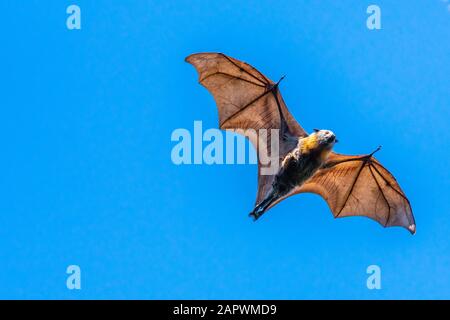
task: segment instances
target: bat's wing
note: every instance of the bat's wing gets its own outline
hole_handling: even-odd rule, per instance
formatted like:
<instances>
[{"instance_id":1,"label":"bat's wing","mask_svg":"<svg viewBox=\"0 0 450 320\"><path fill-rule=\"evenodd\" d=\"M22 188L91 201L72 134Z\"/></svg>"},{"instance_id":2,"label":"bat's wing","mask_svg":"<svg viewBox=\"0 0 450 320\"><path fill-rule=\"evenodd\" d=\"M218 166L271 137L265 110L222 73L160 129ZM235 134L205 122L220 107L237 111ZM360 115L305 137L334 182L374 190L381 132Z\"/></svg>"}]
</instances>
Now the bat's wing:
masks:
<instances>
[{"instance_id":1,"label":"bat's wing","mask_svg":"<svg viewBox=\"0 0 450 320\"><path fill-rule=\"evenodd\" d=\"M414 235L416 228L415 222L409 201L392 174L386 169L372 156L351 156L332 153L326 165L321 169L301 187L293 193L311 192L322 196L326 201L335 217L360 216L366 216L378 222L385 227L394 226L406 227Z\"/></svg>"},{"instance_id":2,"label":"bat's wing","mask_svg":"<svg viewBox=\"0 0 450 320\"><path fill-rule=\"evenodd\" d=\"M291 150L296 146L298 137L308 136L307 134L289 112L278 89L278 84L270 80L260 72L248 64L220 53L199 53L187 56L186 61L194 66L199 74L199 82L214 96L219 112L219 128L224 129L232 129L247 136L257 150L258 157L261 154L261 148L265 148L264 154L271 155L271 129L279 129L279 161ZM274 175L261 175L261 162L259 158L258 190L257 203L261 201L270 188ZM261 129L267 129L267 135L258 135Z\"/></svg>"}]
</instances>

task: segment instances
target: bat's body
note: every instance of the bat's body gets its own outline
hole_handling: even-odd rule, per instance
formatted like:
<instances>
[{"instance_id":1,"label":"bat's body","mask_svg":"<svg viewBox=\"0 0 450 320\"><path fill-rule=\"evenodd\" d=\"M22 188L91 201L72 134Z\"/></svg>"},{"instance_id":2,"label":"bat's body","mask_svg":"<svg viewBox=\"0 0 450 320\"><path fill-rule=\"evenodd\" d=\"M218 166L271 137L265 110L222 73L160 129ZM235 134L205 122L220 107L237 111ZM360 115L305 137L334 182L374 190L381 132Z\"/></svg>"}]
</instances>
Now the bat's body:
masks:
<instances>
[{"instance_id":1,"label":"bat's body","mask_svg":"<svg viewBox=\"0 0 450 320\"><path fill-rule=\"evenodd\" d=\"M316 132L304 138L300 138L296 147L285 156L281 163L281 167L277 173L272 184L272 188L262 202L258 204L250 214L256 221L265 211L270 205L282 197L287 195L295 189L300 187L320 169L325 164L332 149L337 140L335 136L331 131L325 130L317 130Z\"/></svg>"},{"instance_id":2,"label":"bat's body","mask_svg":"<svg viewBox=\"0 0 450 320\"><path fill-rule=\"evenodd\" d=\"M325 199L335 217L358 216L366 216L385 226L401 226L407 228L411 233L415 233L416 226L409 201L392 174L374 158L373 154L354 156L335 153L332 149L336 141L335 135L329 130L316 130L311 135L305 131L289 112L279 90L279 86L253 67L248 64L220 53L198 53L186 58L199 72L199 82L211 92L216 102L219 113L219 125L221 129L239 129L248 137L259 153L262 149L271 155L272 143L270 135L262 136L244 133L249 129L254 131L279 129L278 145L279 153L279 171L275 174L266 175L260 160L258 158L258 189L255 208L250 215L256 220L266 211L284 199L295 194L309 192L318 194Z\"/></svg>"}]
</instances>

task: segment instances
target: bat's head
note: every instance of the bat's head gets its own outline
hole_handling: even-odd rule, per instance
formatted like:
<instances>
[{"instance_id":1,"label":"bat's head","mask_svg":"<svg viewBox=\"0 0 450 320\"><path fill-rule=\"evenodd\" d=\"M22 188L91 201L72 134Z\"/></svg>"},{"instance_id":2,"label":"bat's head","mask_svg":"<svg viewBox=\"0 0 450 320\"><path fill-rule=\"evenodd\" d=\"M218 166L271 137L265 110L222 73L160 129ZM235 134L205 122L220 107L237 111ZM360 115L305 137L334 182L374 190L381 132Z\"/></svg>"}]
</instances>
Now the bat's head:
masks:
<instances>
[{"instance_id":1,"label":"bat's head","mask_svg":"<svg viewBox=\"0 0 450 320\"><path fill-rule=\"evenodd\" d=\"M333 148L334 144L338 142L335 135L332 131L328 130L322 130L314 129L314 133L311 135L315 135L315 136L320 147L331 150Z\"/></svg>"}]
</instances>

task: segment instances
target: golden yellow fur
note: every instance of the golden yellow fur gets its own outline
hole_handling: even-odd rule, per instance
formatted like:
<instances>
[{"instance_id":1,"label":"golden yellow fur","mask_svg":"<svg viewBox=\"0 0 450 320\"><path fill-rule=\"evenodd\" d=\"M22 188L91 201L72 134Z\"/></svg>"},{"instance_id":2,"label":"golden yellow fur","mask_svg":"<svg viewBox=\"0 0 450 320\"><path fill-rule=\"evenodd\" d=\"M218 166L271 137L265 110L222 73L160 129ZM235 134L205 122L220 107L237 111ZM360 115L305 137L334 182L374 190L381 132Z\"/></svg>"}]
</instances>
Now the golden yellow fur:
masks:
<instances>
[{"instance_id":1,"label":"golden yellow fur","mask_svg":"<svg viewBox=\"0 0 450 320\"><path fill-rule=\"evenodd\" d=\"M319 142L316 135L314 134L312 134L302 139L300 149L302 154L306 154L315 149L319 146Z\"/></svg>"},{"instance_id":2,"label":"golden yellow fur","mask_svg":"<svg viewBox=\"0 0 450 320\"><path fill-rule=\"evenodd\" d=\"M320 146L319 140L316 134L311 134L301 140L300 148L301 154L307 154L313 151L318 149ZM320 156L321 161L325 161L328 157L331 151L331 149L325 149L321 151Z\"/></svg>"}]
</instances>

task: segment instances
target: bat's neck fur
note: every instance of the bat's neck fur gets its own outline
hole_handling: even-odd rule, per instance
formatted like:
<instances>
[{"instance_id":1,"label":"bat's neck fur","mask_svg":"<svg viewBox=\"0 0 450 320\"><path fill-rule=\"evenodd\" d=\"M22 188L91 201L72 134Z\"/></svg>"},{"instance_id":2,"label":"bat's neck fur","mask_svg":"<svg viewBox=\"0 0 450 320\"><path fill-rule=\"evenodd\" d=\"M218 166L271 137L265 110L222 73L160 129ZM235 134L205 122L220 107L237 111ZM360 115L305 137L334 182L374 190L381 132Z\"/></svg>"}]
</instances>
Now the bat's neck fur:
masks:
<instances>
[{"instance_id":1,"label":"bat's neck fur","mask_svg":"<svg viewBox=\"0 0 450 320\"><path fill-rule=\"evenodd\" d=\"M299 139L297 147L300 151L299 155L301 156L314 158L322 163L326 161L332 149L328 147L323 147L320 143L317 135L311 135L304 138Z\"/></svg>"}]
</instances>

